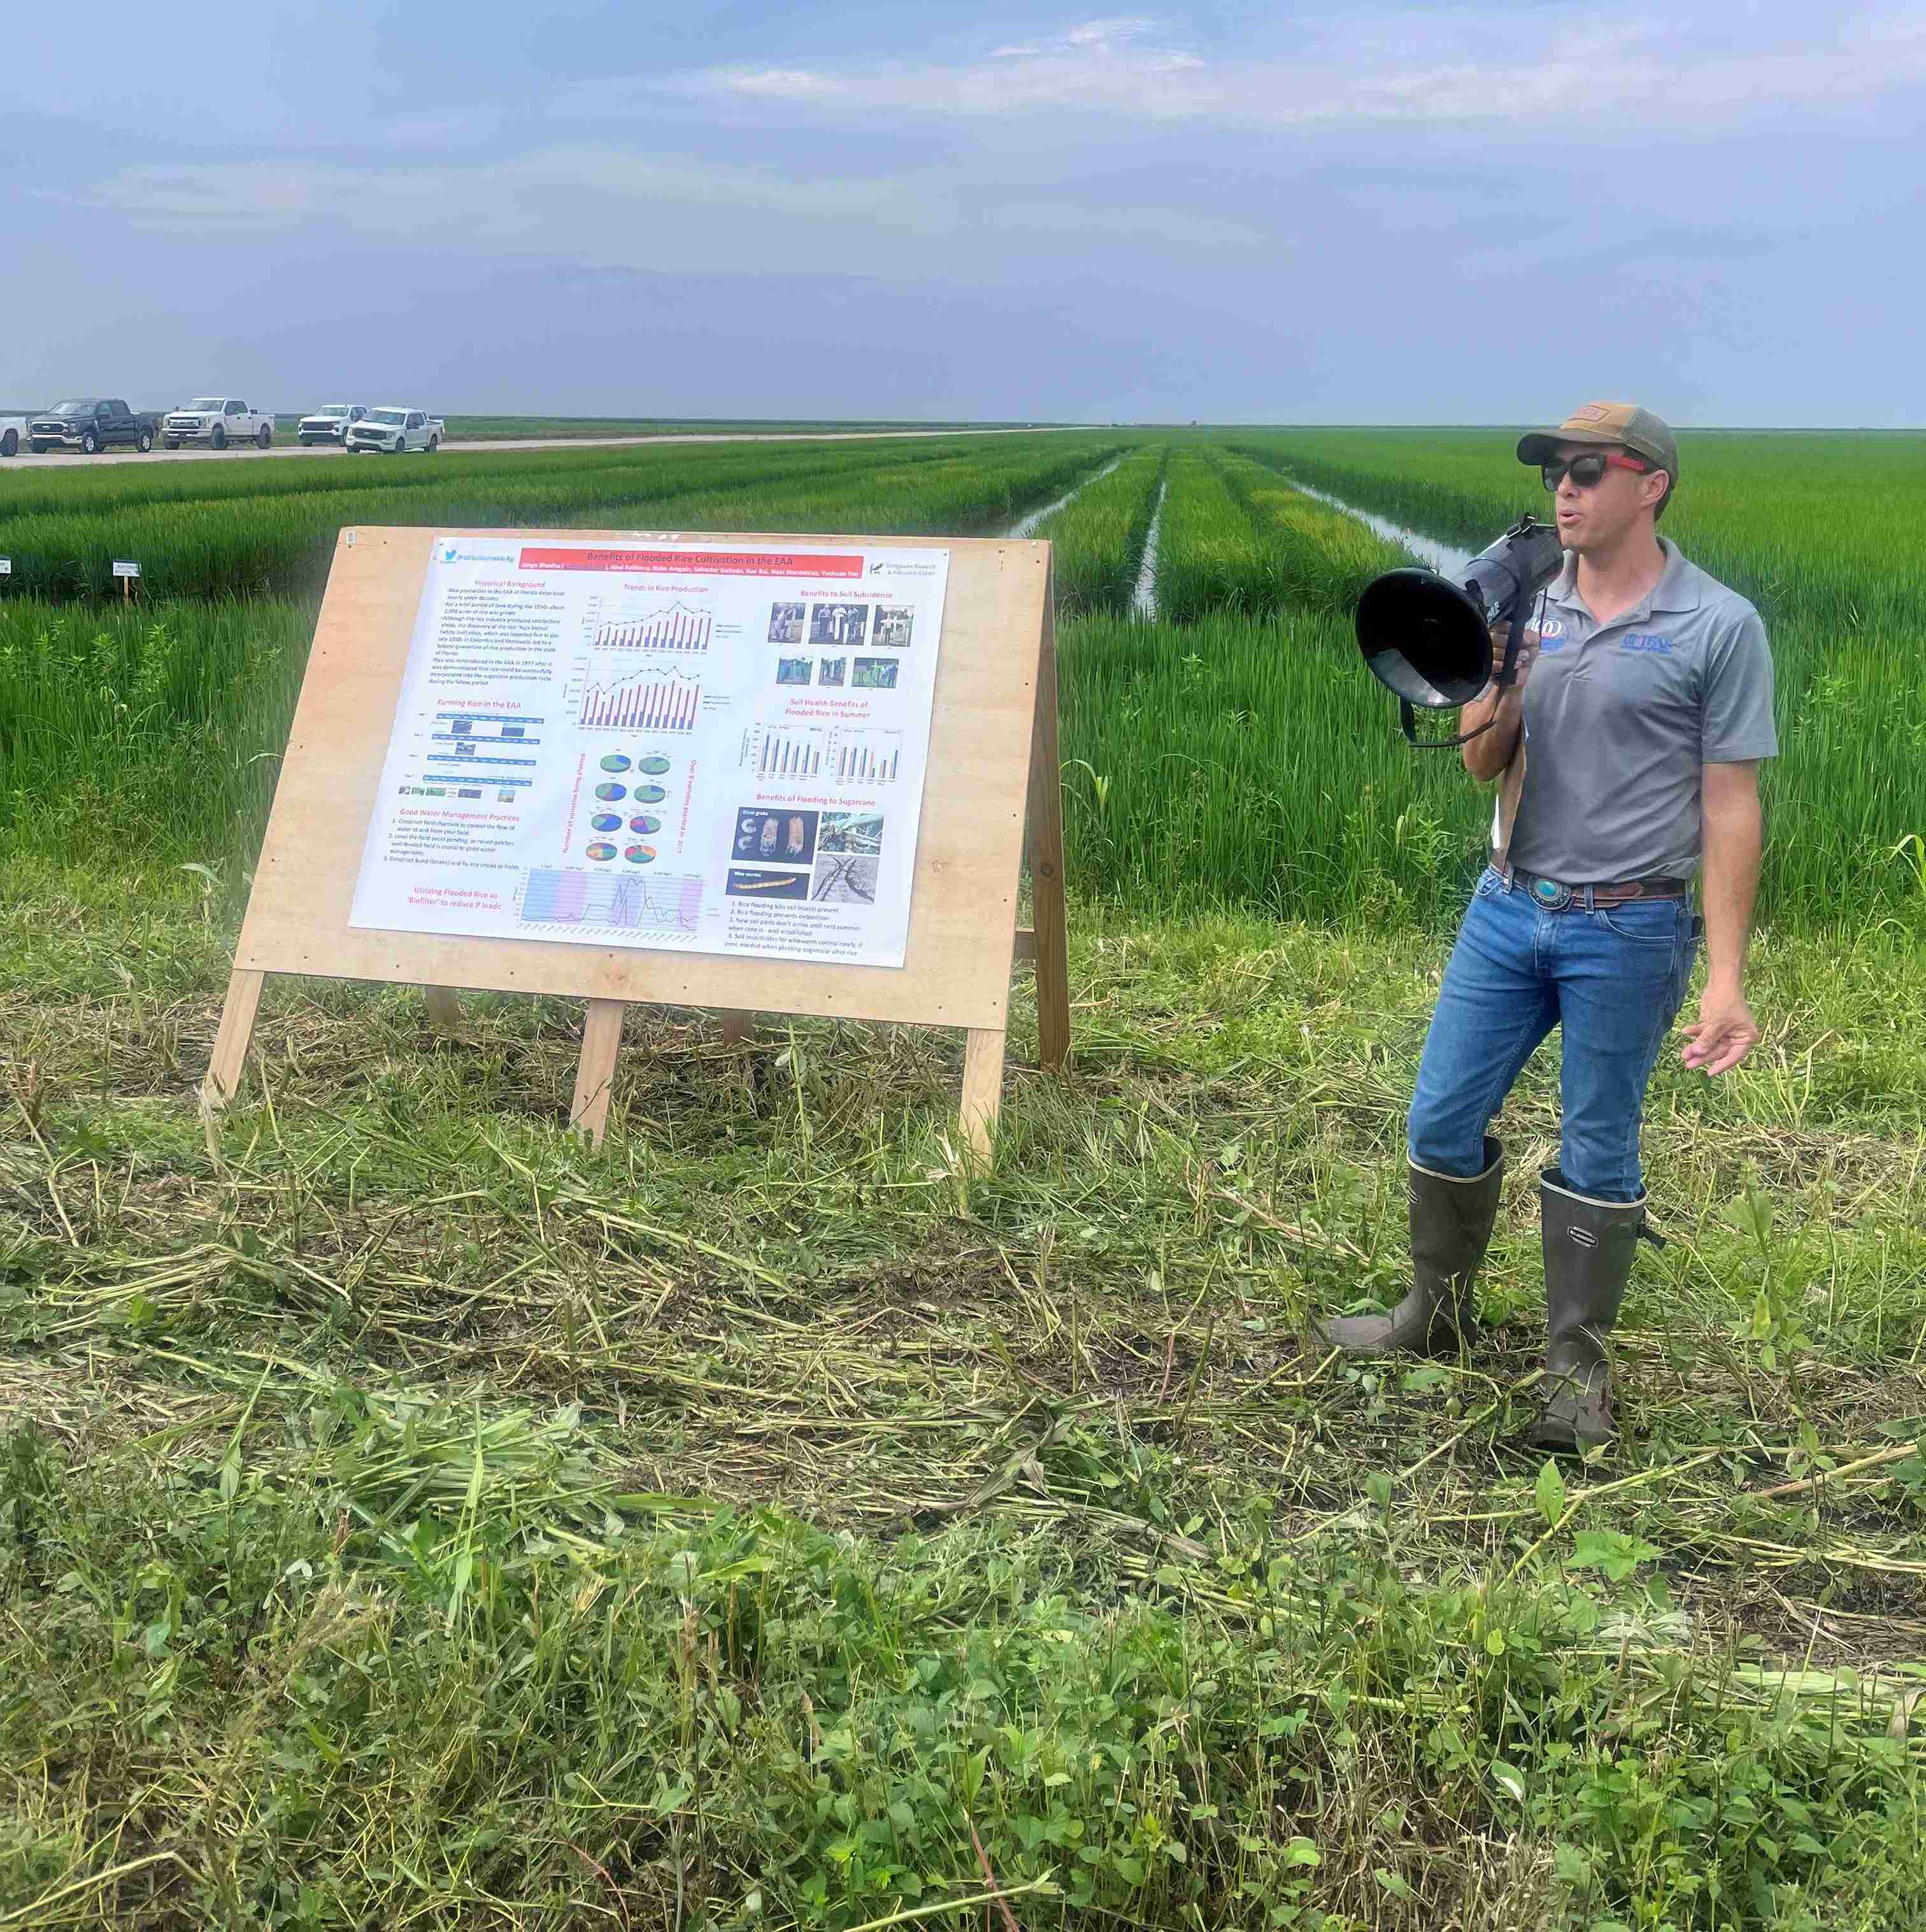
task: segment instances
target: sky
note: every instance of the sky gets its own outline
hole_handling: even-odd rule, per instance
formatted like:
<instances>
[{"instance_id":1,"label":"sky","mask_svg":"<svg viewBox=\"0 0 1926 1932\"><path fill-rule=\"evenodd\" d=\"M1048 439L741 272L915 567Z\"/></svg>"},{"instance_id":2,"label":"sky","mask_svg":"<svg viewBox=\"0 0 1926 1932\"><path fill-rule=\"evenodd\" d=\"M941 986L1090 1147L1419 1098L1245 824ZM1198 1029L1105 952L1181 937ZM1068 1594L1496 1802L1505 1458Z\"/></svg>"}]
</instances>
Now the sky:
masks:
<instances>
[{"instance_id":1,"label":"sky","mask_svg":"<svg viewBox=\"0 0 1926 1932\"><path fill-rule=\"evenodd\" d=\"M676 9L575 0L533 8L490 0L92 2L22 10L0 61L0 406L35 407L64 392L118 394L154 408L214 390L286 410L343 399L516 414L1245 422L1510 422L1554 420L1591 397L1636 399L1680 424L1909 426L1926 423L1918 319L1926 304L1926 0L1842 11L1784 0L1414 6L1247 4L1130 15L928 0L832 6L687 0Z\"/></svg>"}]
</instances>

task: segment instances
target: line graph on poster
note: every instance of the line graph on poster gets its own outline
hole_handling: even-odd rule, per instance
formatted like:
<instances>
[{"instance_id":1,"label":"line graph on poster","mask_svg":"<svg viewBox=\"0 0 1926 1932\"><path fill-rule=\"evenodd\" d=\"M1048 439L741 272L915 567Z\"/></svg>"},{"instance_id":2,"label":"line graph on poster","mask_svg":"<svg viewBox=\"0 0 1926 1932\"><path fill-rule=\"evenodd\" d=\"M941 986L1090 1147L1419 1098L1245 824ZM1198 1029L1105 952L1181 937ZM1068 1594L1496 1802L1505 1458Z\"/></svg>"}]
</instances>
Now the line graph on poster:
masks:
<instances>
[{"instance_id":1,"label":"line graph on poster","mask_svg":"<svg viewBox=\"0 0 1926 1932\"><path fill-rule=\"evenodd\" d=\"M523 924L554 928L645 932L687 939L696 934L705 881L698 875L640 875L612 872L590 872L563 868L531 868L525 880L518 915ZM555 932L554 937L573 937L573 932Z\"/></svg>"},{"instance_id":2,"label":"line graph on poster","mask_svg":"<svg viewBox=\"0 0 1926 1932\"><path fill-rule=\"evenodd\" d=\"M596 649L702 652L709 650L713 628L713 617L709 610L677 600L665 606L656 603L647 608L610 608L602 598L594 598L585 622L590 644Z\"/></svg>"},{"instance_id":3,"label":"line graph on poster","mask_svg":"<svg viewBox=\"0 0 1926 1932\"><path fill-rule=\"evenodd\" d=\"M673 668L638 672L622 678L594 680L586 666L578 668L577 724L583 730L634 730L661 733L689 733L694 729L703 692L700 676Z\"/></svg>"},{"instance_id":4,"label":"line graph on poster","mask_svg":"<svg viewBox=\"0 0 1926 1932\"><path fill-rule=\"evenodd\" d=\"M899 769L902 734L896 730L838 726L826 728L758 724L744 733L738 766L760 783L803 779L862 790L894 782Z\"/></svg>"}]
</instances>

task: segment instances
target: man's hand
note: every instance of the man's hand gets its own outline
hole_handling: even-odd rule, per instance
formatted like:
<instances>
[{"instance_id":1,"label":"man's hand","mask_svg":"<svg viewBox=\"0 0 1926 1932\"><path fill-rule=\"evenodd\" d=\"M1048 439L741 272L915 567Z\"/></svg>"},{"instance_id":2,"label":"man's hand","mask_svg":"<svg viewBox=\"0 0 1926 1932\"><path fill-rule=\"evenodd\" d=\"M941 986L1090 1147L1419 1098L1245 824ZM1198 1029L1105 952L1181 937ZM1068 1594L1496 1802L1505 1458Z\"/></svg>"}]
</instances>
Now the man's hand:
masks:
<instances>
[{"instance_id":1,"label":"man's hand","mask_svg":"<svg viewBox=\"0 0 1926 1932\"><path fill-rule=\"evenodd\" d=\"M1686 1029L1687 1042L1682 1055L1685 1066L1712 1076L1730 1070L1746 1058L1760 1036L1759 1028L1742 991L1718 991L1708 985L1702 997L1698 1022Z\"/></svg>"}]
</instances>

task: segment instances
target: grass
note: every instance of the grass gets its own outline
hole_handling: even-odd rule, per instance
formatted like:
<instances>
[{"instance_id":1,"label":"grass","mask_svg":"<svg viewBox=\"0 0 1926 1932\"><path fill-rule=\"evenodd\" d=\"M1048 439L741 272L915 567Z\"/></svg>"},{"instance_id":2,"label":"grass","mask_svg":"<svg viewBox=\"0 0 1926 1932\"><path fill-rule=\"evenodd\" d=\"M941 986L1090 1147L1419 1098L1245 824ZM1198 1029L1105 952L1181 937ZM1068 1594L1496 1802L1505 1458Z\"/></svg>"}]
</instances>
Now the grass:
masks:
<instances>
[{"instance_id":1,"label":"grass","mask_svg":"<svg viewBox=\"0 0 1926 1932\"><path fill-rule=\"evenodd\" d=\"M1354 659L1342 589L1377 553L1277 483L1286 436L1070 438L766 472L722 448L633 473L598 452L518 458L490 490L675 504L676 526L886 527L970 514L988 526L1088 484L1052 520L1060 579L1088 612L1060 626L1076 1060L1043 1077L1022 992L994 1168L963 1158L953 1127L961 1044L947 1034L774 1018L742 1050L693 1013L633 1012L604 1153L563 1138L582 1016L571 1002L468 997L458 1038L437 1037L411 988L275 982L242 1103L212 1121L194 1104L313 607L298 596L180 598L133 610L14 598L0 614L0 1928L343 1927L1063 1927L1886 1930L1921 1919L1921 1696L1926 1677L1926 889L1898 854L1888 897L1798 856L1852 852L1906 820L1906 692L1874 628L1802 638L1751 992L1766 1036L1745 1070L1714 1084L1661 1063L1645 1142L1665 1250L1641 1256L1616 1345L1624 1442L1600 1466L1556 1470L1519 1452L1544 1336L1533 1178L1556 1149L1556 1063L1532 1065L1500 1123L1512 1164L1481 1298L1490 1343L1468 1364L1346 1364L1312 1344L1312 1316L1396 1295L1404 1262L1401 1119L1483 800L1446 762L1412 760ZM206 574L250 528L245 494L142 506ZM1121 616L1159 476L1181 624ZM254 506L254 524L332 514L298 490ZM1393 437L1316 446L1363 476ZM406 486L432 521L443 478Z\"/></svg>"},{"instance_id":2,"label":"grass","mask_svg":"<svg viewBox=\"0 0 1926 1932\"><path fill-rule=\"evenodd\" d=\"M1389 1289L1399 1269L1392 1160L1436 955L1412 932L1347 940L1274 922L1125 922L1079 908L1073 968L1082 1071L1066 1082L1018 1074L997 1173L973 1174L951 1151L952 1045L804 1022L738 1058L688 1016L638 1017L608 1156L561 1141L576 1018L564 1004L474 1000L461 1042L436 1046L411 994L304 986L270 1000L260 1094L210 1138L179 1097L210 1039L232 903L202 880L104 880L38 868L4 931L16 1132L6 1153L0 1377L15 1423L0 1522L0 1608L14 1666L0 1714L0 1900L46 1901L49 1924L761 1923L850 1927L980 1895L985 1862L1024 1922L1317 1925L1898 1924L1918 1880L1916 1744L1892 1730L1918 1677L1926 1246L1919 1149L1926 1034L1877 989L1919 964L1888 934L1857 950L1768 946L1758 989L1774 1034L1756 1072L1711 1092L1662 1072L1648 1151L1670 1246L1640 1270L1620 1351L1630 1445L1607 1468L1553 1479L1513 1451L1538 1345L1529 1170L1552 1143L1553 1078L1534 1070L1505 1121L1516 1164L1486 1288L1494 1346L1472 1366L1350 1369L1303 1346L1308 1314Z\"/></svg>"}]
</instances>

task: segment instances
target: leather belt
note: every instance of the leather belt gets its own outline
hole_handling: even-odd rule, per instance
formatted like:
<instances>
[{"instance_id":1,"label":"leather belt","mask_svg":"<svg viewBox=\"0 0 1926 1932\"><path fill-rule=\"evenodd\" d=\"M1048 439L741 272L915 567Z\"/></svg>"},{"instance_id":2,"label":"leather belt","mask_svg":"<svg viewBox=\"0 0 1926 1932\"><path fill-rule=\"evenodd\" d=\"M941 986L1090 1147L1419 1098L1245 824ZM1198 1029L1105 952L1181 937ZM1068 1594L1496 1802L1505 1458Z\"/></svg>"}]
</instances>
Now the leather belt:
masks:
<instances>
[{"instance_id":1,"label":"leather belt","mask_svg":"<svg viewBox=\"0 0 1926 1932\"><path fill-rule=\"evenodd\" d=\"M1608 884L1569 884L1528 872L1522 868L1505 867L1500 872L1508 886L1517 886L1526 891L1535 905L1546 910L1560 910L1576 904L1588 910L1599 907L1609 908L1641 899L1684 898L1689 895L1689 882L1680 878L1660 877Z\"/></svg>"}]
</instances>

